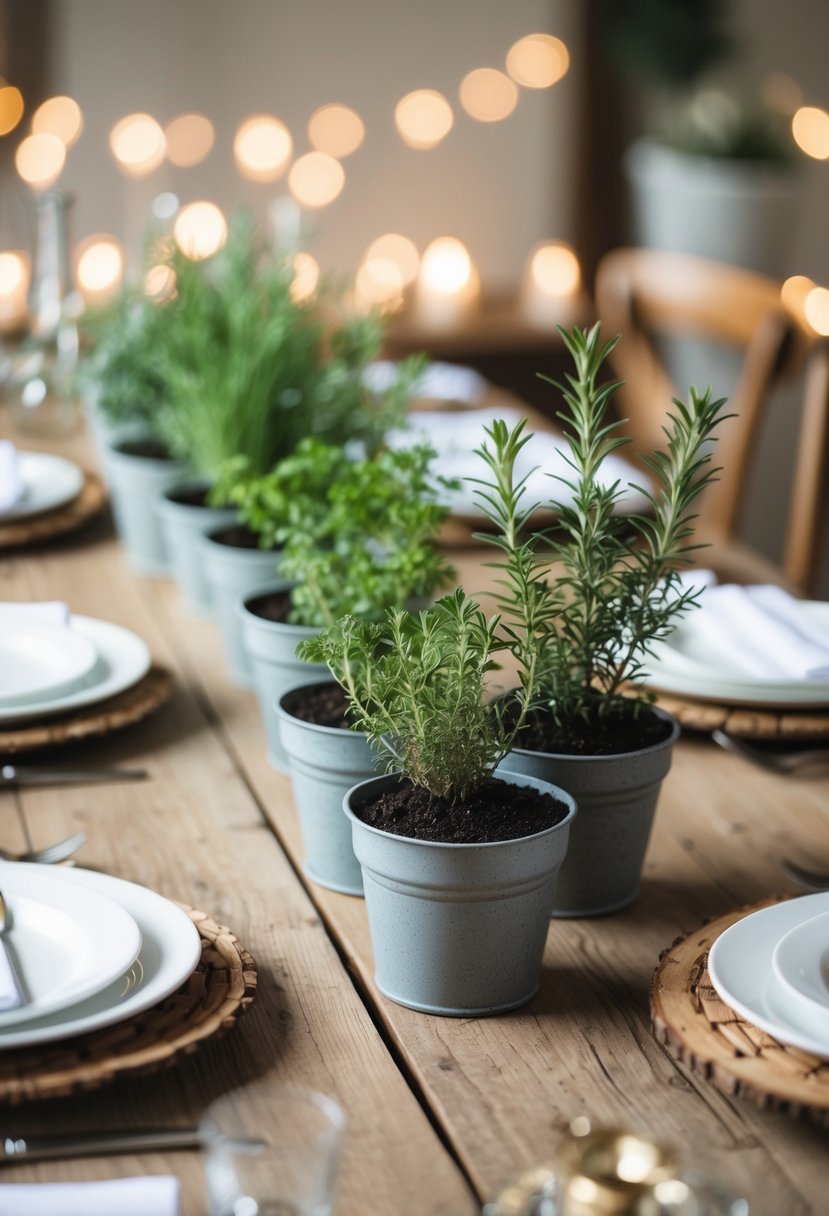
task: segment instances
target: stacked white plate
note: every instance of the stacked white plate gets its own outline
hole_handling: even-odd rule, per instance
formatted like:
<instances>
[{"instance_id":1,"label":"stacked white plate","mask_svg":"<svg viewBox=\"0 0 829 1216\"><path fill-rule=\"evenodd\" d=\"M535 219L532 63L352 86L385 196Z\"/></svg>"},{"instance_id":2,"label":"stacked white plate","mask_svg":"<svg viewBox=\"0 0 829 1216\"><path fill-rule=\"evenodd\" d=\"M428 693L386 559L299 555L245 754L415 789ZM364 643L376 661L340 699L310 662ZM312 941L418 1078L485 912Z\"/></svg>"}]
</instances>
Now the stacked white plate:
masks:
<instances>
[{"instance_id":1,"label":"stacked white plate","mask_svg":"<svg viewBox=\"0 0 829 1216\"><path fill-rule=\"evenodd\" d=\"M45 453L18 451L16 459L16 475L19 482L20 492L13 503L0 511L0 524L34 516L65 506L77 497L84 485L84 475L80 467L65 458Z\"/></svg>"},{"instance_id":2,"label":"stacked white plate","mask_svg":"<svg viewBox=\"0 0 829 1216\"><path fill-rule=\"evenodd\" d=\"M73 615L68 625L45 622L38 617L35 605L29 618L24 609L6 614L0 607L0 728L56 715L100 702L134 685L146 674L151 664L150 652L141 638L125 628L93 618Z\"/></svg>"},{"instance_id":3,"label":"stacked white plate","mask_svg":"<svg viewBox=\"0 0 829 1216\"><path fill-rule=\"evenodd\" d=\"M0 1015L0 1050L63 1040L120 1022L155 1005L179 987L193 971L200 957L200 937L190 918L174 904L148 889L110 876L79 869L60 869L21 863L0 863L0 888L9 913L9 925L2 939L24 989L24 1003Z\"/></svg>"},{"instance_id":4,"label":"stacked white plate","mask_svg":"<svg viewBox=\"0 0 829 1216\"><path fill-rule=\"evenodd\" d=\"M704 594L701 605L690 612L664 641L655 644L647 662L648 684L661 691L704 700L756 707L781 708L799 708L829 706L829 682L785 679L757 679L746 675L735 662L726 645L718 646L701 618L705 610ZM824 627L829 635L829 602L803 602L798 605L811 621Z\"/></svg>"},{"instance_id":5,"label":"stacked white plate","mask_svg":"<svg viewBox=\"0 0 829 1216\"><path fill-rule=\"evenodd\" d=\"M723 1000L746 1019L782 1043L829 1060L829 891L782 902L748 915L725 931L715 942L709 954L708 967L712 983Z\"/></svg>"}]
</instances>

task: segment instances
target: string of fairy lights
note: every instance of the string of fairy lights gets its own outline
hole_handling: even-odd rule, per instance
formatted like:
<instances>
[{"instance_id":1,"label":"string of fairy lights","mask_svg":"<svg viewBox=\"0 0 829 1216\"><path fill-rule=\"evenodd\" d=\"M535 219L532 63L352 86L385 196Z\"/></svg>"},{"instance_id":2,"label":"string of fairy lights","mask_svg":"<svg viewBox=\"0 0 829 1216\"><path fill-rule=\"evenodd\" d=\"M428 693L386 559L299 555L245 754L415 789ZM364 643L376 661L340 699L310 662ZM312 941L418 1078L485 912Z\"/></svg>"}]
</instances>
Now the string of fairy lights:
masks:
<instances>
[{"instance_id":1,"label":"string of fairy lights","mask_svg":"<svg viewBox=\"0 0 829 1216\"><path fill-rule=\"evenodd\" d=\"M370 134L356 109L336 101L316 108L307 122L308 151L296 156L296 141L285 122L271 113L249 115L235 130L232 153L239 173L252 182L273 183L284 177L287 189L272 212L276 228L298 237L300 208L316 212L333 204L346 187L347 173L344 162L362 147ZM377 237L364 252L355 275L354 306L398 311L415 285L415 306L423 323L449 325L474 310L481 294L478 273L467 248L457 237L438 237L421 253L409 236L388 232ZM551 89L564 78L570 67L570 54L562 39L548 33L532 33L517 40L506 53L504 68L478 67L465 74L457 90L457 105L467 119L486 124L500 123L514 113L523 90ZM162 126L150 113L126 114L109 132L109 149L124 178L149 179L167 162L181 170L203 164L217 144L212 120L200 113L183 113ZM20 178L35 192L47 190L59 180L70 150L83 133L83 114L76 100L60 95L44 102L31 116L30 129L15 148L15 167ZM548 240L531 251L525 270L523 296L527 320L550 323L550 300L575 301L582 283L578 258L567 242ZM176 194L163 190L152 204L155 217L170 221L173 238L189 258L209 258L222 247L227 235L227 219L214 201L198 200L181 205ZM394 106L394 125L402 143L420 153L441 145L458 121L456 106L439 90L425 88L406 93ZM114 235L103 233L86 237L75 249L74 261L78 287L88 303L102 303L118 290L125 274L125 246ZM25 315L30 265L24 250L0 251L0 333L16 326ZM792 276L783 286L783 302L802 316L816 332L829 335L829 291L804 276ZM797 103L792 108L792 135L799 148L813 159L829 160L829 112ZM20 130L26 107L20 89L0 80L0 138ZM301 250L293 254L294 292L299 300L314 296L321 269L311 253ZM169 268L160 264L145 271L144 288L153 299L164 299L176 289Z\"/></svg>"}]
</instances>

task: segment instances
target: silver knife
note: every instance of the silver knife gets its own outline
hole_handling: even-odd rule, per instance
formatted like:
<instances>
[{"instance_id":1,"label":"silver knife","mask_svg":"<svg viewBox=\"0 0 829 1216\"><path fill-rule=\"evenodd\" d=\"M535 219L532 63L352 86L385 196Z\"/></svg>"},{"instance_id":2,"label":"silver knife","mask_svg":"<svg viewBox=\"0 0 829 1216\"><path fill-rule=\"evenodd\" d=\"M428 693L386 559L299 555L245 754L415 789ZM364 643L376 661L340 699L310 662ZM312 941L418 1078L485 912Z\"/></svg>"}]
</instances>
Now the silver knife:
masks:
<instances>
[{"instance_id":1,"label":"silver knife","mask_svg":"<svg viewBox=\"0 0 829 1216\"><path fill-rule=\"evenodd\" d=\"M75 1135L36 1135L24 1137L5 1136L0 1147L0 1165L122 1153L196 1149L202 1147L198 1129L194 1127L156 1128L116 1131L98 1131Z\"/></svg>"},{"instance_id":2,"label":"silver knife","mask_svg":"<svg viewBox=\"0 0 829 1216\"><path fill-rule=\"evenodd\" d=\"M5 764L0 767L0 787L16 787L21 786L94 783L114 781L132 781L145 779L148 775L146 769L111 769L105 768L60 770L45 766L20 766Z\"/></svg>"}]
</instances>

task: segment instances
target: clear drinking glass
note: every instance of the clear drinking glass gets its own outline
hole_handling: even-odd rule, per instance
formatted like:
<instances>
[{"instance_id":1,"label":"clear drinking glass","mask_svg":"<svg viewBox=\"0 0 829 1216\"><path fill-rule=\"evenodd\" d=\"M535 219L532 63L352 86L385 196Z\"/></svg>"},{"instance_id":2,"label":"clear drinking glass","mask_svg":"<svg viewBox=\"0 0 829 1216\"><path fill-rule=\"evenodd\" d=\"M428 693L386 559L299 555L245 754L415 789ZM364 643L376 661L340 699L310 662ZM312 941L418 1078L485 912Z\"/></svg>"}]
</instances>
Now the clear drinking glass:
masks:
<instances>
[{"instance_id":1,"label":"clear drinking glass","mask_svg":"<svg viewBox=\"0 0 829 1216\"><path fill-rule=\"evenodd\" d=\"M225 1095L206 1110L201 1126L204 1169L209 1202L209 1216L329 1216L345 1121L342 1110L333 1099L308 1089L259 1083Z\"/></svg>"}]
</instances>

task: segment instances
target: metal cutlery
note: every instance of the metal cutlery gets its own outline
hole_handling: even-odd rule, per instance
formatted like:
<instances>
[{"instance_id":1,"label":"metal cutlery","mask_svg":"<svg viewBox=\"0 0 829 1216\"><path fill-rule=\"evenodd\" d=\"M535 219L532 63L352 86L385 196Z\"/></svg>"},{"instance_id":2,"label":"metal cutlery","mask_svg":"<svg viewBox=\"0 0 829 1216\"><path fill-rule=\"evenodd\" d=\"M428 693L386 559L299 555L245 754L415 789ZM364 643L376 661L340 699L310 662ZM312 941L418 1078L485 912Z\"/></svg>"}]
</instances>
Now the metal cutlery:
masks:
<instances>
[{"instance_id":1,"label":"metal cutlery","mask_svg":"<svg viewBox=\"0 0 829 1216\"><path fill-rule=\"evenodd\" d=\"M789 879L809 890L817 892L829 890L829 873L815 871L802 867L789 859L781 859L780 866L783 872Z\"/></svg>"},{"instance_id":2,"label":"metal cutlery","mask_svg":"<svg viewBox=\"0 0 829 1216\"><path fill-rule=\"evenodd\" d=\"M133 781L145 779L148 774L146 769L119 769L115 768L71 769L61 770L43 766L21 766L6 764L0 767L0 787L16 788L22 786L72 784L92 784L113 781Z\"/></svg>"},{"instance_id":3,"label":"metal cutlery","mask_svg":"<svg viewBox=\"0 0 829 1216\"><path fill-rule=\"evenodd\" d=\"M177 1150L199 1148L201 1144L199 1130L195 1127L157 1128L116 1131L97 1131L73 1135L37 1135L22 1137L5 1134L0 1142L0 1165L111 1154Z\"/></svg>"},{"instance_id":4,"label":"metal cutlery","mask_svg":"<svg viewBox=\"0 0 829 1216\"><path fill-rule=\"evenodd\" d=\"M778 773L793 773L805 768L829 765L829 749L822 748L776 751L753 744L744 739L721 730L713 730L711 737L719 746L759 766Z\"/></svg>"},{"instance_id":5,"label":"metal cutlery","mask_svg":"<svg viewBox=\"0 0 829 1216\"><path fill-rule=\"evenodd\" d=\"M24 990L12 958L8 951L4 951L5 955L5 965L8 970L8 977L16 990L12 998L14 1004L25 1003ZM5 900L0 892L0 938L9 927L8 922L8 914Z\"/></svg>"},{"instance_id":6,"label":"metal cutlery","mask_svg":"<svg viewBox=\"0 0 829 1216\"><path fill-rule=\"evenodd\" d=\"M41 848L20 853L14 853L0 849L0 860L16 862L52 864L65 860L79 849L86 841L86 835L81 832L63 840Z\"/></svg>"}]
</instances>

